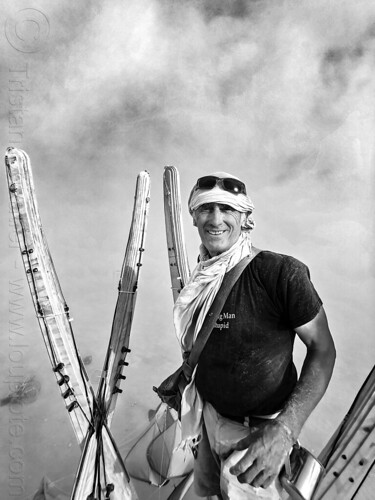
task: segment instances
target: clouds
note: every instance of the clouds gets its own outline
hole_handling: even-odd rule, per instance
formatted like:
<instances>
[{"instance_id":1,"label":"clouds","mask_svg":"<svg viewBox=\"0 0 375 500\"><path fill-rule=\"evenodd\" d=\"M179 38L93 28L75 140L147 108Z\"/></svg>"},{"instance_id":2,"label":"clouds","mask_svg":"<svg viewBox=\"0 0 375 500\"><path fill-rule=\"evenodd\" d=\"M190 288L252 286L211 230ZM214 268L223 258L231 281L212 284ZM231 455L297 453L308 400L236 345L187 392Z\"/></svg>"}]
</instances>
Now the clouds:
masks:
<instances>
[{"instance_id":1,"label":"clouds","mask_svg":"<svg viewBox=\"0 0 375 500\"><path fill-rule=\"evenodd\" d=\"M275 202L287 213L293 213L298 202L299 213L319 215L326 225L323 232L333 235L332 245L345 239L346 217L351 218L352 227L363 224L365 218L357 203L372 207L374 107L375 7L371 1L262 1L204 1L162 2L158 0L110 0L98 6L88 0L72 8L68 2L38 2L38 6L48 17L51 29L46 48L28 58L32 88L29 97L24 146L30 153L40 175L41 194L48 203L47 187L54 185L56 198L70 202L61 212L66 211L66 234L81 234L80 219L90 227L110 229L104 223L106 211L117 205L115 226L121 226L121 207L131 211L134 179L138 170L149 169L153 182L153 191L160 189L162 166L175 163L181 171L183 197L187 198L191 186L202 171L222 170L231 171L248 181L257 208L265 218L255 232L272 246L274 242L289 241L288 226L278 225L272 242L265 228L277 220ZM372 234L372 227L365 227L357 236L366 253ZM155 195L150 217L160 222L161 196ZM364 264L356 263L364 274L371 259L367 257ZM322 223L310 228L310 233L318 234ZM335 213L335 218L324 219L325 212ZM12 4L8 4L8 13L17 11ZM256 211L256 221L262 221L262 215ZM120 185L125 173L127 182L125 186ZM343 216L341 205L349 208ZM345 267L347 261L344 257L340 266Z\"/></svg>"},{"instance_id":2,"label":"clouds","mask_svg":"<svg viewBox=\"0 0 375 500\"><path fill-rule=\"evenodd\" d=\"M174 163L180 168L183 180L182 193L186 198L191 185L202 170L232 170L250 183L256 202L271 193L271 199L284 189L295 194L292 198L283 197L283 205L292 209L296 195L304 210L335 210L341 221L340 204L350 207L354 223L359 223L355 208L359 200L371 206L374 117L375 7L371 1L272 1L227 1L163 2L156 0L104 1L99 7L92 2L82 2L73 8L65 1L54 3L40 1L37 6L49 18L50 34L44 50L29 56L31 89L25 126L25 146L44 179L58 186L57 196L70 201L68 212L84 210L83 218L103 220L103 207L111 206L113 198L118 199L122 190L118 184L124 173L148 169L159 184L163 165ZM127 209L131 208L132 186L130 182L125 188ZM326 230L338 232L336 237L343 239L343 224ZM22 57L9 47L3 58ZM7 14L17 11L9 2ZM353 199L353 192L361 194Z\"/></svg>"},{"instance_id":3,"label":"clouds","mask_svg":"<svg viewBox=\"0 0 375 500\"><path fill-rule=\"evenodd\" d=\"M43 5L52 26L48 47L33 60L34 95L30 105L35 140L88 154L93 147L114 147L121 156L141 157L145 162L162 161L163 155L185 157L194 163L199 158L209 162L232 156L240 164L263 164L270 178L284 179L307 167L309 158L316 158L322 140L343 124L349 114L358 110L362 97L373 103L374 87L374 35L375 12L371 2L272 2L268 1L200 2L119 1L103 2L100 8L87 1L72 9L64 2ZM317 168L313 160L311 168Z\"/></svg>"}]
</instances>

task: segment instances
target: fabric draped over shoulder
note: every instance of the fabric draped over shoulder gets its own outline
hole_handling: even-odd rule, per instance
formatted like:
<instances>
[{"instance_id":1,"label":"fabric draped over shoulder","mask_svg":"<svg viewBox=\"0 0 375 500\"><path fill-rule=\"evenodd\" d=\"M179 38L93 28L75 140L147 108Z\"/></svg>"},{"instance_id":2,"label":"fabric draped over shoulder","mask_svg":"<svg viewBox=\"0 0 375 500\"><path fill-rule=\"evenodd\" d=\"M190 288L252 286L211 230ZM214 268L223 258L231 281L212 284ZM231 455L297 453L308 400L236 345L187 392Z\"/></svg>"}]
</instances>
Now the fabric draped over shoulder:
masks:
<instances>
[{"instance_id":1,"label":"fabric draped over shoulder","mask_svg":"<svg viewBox=\"0 0 375 500\"><path fill-rule=\"evenodd\" d=\"M193 271L190 279L181 292L175 304L173 312L175 331L183 351L190 351L196 339L208 311L221 285L225 274L233 268L238 262L251 253L251 242L247 233L242 232L236 243L228 250L217 256L210 258L205 248L201 245L201 260ZM181 411L182 443L184 445L197 439L200 432L202 418L203 402L195 386L195 370L190 383L186 388L183 394Z\"/></svg>"}]
</instances>

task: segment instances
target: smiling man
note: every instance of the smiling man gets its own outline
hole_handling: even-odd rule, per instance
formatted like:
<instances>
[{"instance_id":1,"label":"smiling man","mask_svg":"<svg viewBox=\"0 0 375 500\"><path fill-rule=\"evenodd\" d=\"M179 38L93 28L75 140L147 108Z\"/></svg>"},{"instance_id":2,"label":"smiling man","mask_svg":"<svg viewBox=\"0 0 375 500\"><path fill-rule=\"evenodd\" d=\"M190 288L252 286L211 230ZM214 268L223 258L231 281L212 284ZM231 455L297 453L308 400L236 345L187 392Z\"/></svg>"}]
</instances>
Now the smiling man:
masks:
<instances>
[{"instance_id":1,"label":"smiling man","mask_svg":"<svg viewBox=\"0 0 375 500\"><path fill-rule=\"evenodd\" d=\"M219 289L225 274L245 257L253 257L231 291L207 343L202 352L191 382L184 392L181 413L182 434L185 442L199 443L194 468L195 488L198 496L216 496L230 500L253 499L279 499L281 492L278 475L283 464L304 423L326 391L334 367L335 349L321 301L311 282L308 268L295 258L269 251L254 249L249 234L255 225L252 218L253 205L247 193L245 184L237 178L222 171L199 178L189 197L189 209L201 240L199 263L175 304L174 319L177 336L184 352L190 352L206 315ZM293 346L296 334L308 349L299 379L293 361Z\"/></svg>"},{"instance_id":2,"label":"smiling man","mask_svg":"<svg viewBox=\"0 0 375 500\"><path fill-rule=\"evenodd\" d=\"M206 203L199 206L196 210L194 216L194 223L197 227L202 243L207 250L210 256L214 257L227 250L239 239L241 232L241 227L245 219L245 214L237 211L229 205L216 203Z\"/></svg>"}]
</instances>

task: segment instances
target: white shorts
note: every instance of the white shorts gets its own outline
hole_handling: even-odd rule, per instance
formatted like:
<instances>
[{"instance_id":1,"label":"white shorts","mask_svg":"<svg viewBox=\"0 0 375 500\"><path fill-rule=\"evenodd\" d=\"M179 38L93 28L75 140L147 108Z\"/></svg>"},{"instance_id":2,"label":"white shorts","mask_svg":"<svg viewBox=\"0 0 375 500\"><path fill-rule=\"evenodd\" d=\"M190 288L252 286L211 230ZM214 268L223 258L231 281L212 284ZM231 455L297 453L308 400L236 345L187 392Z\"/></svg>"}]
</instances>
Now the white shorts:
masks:
<instances>
[{"instance_id":1,"label":"white shorts","mask_svg":"<svg viewBox=\"0 0 375 500\"><path fill-rule=\"evenodd\" d=\"M225 460L223 459L238 441L249 435L249 427L224 417L217 413L211 404L206 402L203 411L205 425L202 434L202 438L198 447L198 454L194 466L195 491L198 496L210 496L221 494L224 500L282 500L282 489L279 481L274 482L267 488L257 488L247 484L243 484L238 481L237 477L229 472L229 468L240 459L247 450L235 451Z\"/></svg>"}]
</instances>

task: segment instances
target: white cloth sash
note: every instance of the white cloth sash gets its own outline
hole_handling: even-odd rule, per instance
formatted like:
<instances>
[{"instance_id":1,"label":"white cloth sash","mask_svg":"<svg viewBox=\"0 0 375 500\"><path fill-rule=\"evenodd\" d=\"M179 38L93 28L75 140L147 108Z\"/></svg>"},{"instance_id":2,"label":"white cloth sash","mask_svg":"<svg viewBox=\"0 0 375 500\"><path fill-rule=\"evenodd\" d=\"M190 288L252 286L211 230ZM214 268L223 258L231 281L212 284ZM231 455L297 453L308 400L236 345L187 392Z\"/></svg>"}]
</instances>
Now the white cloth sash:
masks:
<instances>
[{"instance_id":1,"label":"white cloth sash","mask_svg":"<svg viewBox=\"0 0 375 500\"><path fill-rule=\"evenodd\" d=\"M183 352L190 352L207 313L220 287L226 272L230 271L238 262L251 253L251 241L248 233L242 232L238 240L230 249L210 259L205 248L201 245L201 260L193 271L190 279L181 292L175 304L173 312L175 331ZM199 435L202 422L203 401L195 385L195 377L196 367L193 373L192 380L183 393L181 412L182 446L193 442L196 443Z\"/></svg>"}]
</instances>

